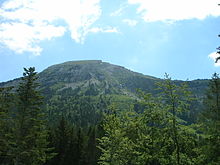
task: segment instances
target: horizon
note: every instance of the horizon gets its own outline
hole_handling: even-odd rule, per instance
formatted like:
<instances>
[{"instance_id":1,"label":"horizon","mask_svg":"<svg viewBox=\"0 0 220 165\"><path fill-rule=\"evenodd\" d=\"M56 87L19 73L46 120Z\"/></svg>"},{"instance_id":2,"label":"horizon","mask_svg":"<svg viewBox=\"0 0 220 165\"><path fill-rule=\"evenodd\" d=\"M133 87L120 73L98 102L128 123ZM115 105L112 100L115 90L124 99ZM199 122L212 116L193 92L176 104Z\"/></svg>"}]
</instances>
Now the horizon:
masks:
<instances>
[{"instance_id":1,"label":"horizon","mask_svg":"<svg viewBox=\"0 0 220 165\"><path fill-rule=\"evenodd\" d=\"M210 1L206 0L199 1L199 0L192 1L188 0L182 1L169 0L165 2L161 0L121 0L117 1L89 0L79 1L81 0L26 0L22 1L18 0L0 0L0 82L5 82L22 76L23 71L23 67L35 67L37 72L40 72L52 65L59 64L68 61L73 61L99 59L106 62L124 67L132 71L159 78L164 78L164 73L168 73L174 80L183 80L210 79L213 73L219 73L220 59L217 64L214 61L217 56L216 49L220 44L219 31L220 13L220 8L218 0L214 0Z\"/></svg>"}]
</instances>

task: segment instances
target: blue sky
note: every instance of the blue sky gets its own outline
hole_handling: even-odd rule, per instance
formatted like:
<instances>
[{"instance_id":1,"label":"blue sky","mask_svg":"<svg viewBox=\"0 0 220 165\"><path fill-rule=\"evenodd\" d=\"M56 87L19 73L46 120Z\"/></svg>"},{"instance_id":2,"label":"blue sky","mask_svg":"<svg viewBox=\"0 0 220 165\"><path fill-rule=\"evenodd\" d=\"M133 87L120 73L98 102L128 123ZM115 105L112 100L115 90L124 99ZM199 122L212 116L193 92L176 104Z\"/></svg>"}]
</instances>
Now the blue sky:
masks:
<instances>
[{"instance_id":1,"label":"blue sky","mask_svg":"<svg viewBox=\"0 0 220 165\"><path fill-rule=\"evenodd\" d=\"M169 73L173 79L191 80L198 79L210 78L214 72L220 72L219 63L215 64L214 60L216 57L216 49L220 44L220 38L217 37L220 32L220 8L218 0L128 0L18 0L0 0L0 82L10 80L21 76L23 71L23 67L35 66L38 73L51 65L74 60L92 60L96 59L123 66L133 71L139 72L144 74L162 78L165 72Z\"/></svg>"}]
</instances>

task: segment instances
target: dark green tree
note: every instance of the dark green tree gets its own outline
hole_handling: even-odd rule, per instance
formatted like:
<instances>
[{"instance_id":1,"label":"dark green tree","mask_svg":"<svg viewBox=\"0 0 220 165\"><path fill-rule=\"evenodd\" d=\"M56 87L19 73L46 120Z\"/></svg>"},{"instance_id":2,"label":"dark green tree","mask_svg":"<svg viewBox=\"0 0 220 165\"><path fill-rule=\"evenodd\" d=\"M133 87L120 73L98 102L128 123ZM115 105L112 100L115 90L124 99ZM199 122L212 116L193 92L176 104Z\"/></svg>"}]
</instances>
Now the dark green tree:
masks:
<instances>
[{"instance_id":1,"label":"dark green tree","mask_svg":"<svg viewBox=\"0 0 220 165\"><path fill-rule=\"evenodd\" d=\"M87 153L87 159L89 163L89 165L96 165L97 161L97 154L98 154L96 146L97 144L96 138L97 130L95 126L92 127L92 125L89 129L88 134L88 139L86 151Z\"/></svg>"},{"instance_id":2,"label":"dark green tree","mask_svg":"<svg viewBox=\"0 0 220 165\"><path fill-rule=\"evenodd\" d=\"M204 101L204 109L201 115L201 118L203 131L205 135L205 144L203 147L204 154L206 158L206 164L211 164L215 165L220 164L220 79L218 74L214 73L211 80L210 79L209 89L207 92L206 97Z\"/></svg>"},{"instance_id":3,"label":"dark green tree","mask_svg":"<svg viewBox=\"0 0 220 165\"><path fill-rule=\"evenodd\" d=\"M86 136L85 136L82 128L80 126L77 131L77 136L76 151L76 165L86 165L88 164L88 160L86 158L86 153L85 149L86 149L87 140Z\"/></svg>"},{"instance_id":4,"label":"dark green tree","mask_svg":"<svg viewBox=\"0 0 220 165\"><path fill-rule=\"evenodd\" d=\"M13 106L14 100L12 92L11 93L12 87L7 87L5 88L0 88L0 164L5 164L3 163L9 162L10 158L10 147L11 129L11 123L12 119L11 116L11 110Z\"/></svg>"},{"instance_id":5,"label":"dark green tree","mask_svg":"<svg viewBox=\"0 0 220 165\"><path fill-rule=\"evenodd\" d=\"M44 163L47 159L50 159L51 154L47 154L50 149L46 146L48 145L47 138L48 134L46 128L46 124L45 117L42 105L43 105L43 98L40 94L39 89L39 84L36 82L38 77L34 67L30 67L29 69L24 68L24 72L21 81L17 90L17 107L15 111L13 136L13 150L12 148L13 164L16 165L40 165Z\"/></svg>"},{"instance_id":6,"label":"dark green tree","mask_svg":"<svg viewBox=\"0 0 220 165\"><path fill-rule=\"evenodd\" d=\"M63 115L55 132L54 142L55 144L55 151L57 154L55 158L54 156L53 162L58 165L65 165L67 164L67 160L66 158L68 154L67 152L69 147L70 135L70 130L68 126L68 122L65 119Z\"/></svg>"}]
</instances>

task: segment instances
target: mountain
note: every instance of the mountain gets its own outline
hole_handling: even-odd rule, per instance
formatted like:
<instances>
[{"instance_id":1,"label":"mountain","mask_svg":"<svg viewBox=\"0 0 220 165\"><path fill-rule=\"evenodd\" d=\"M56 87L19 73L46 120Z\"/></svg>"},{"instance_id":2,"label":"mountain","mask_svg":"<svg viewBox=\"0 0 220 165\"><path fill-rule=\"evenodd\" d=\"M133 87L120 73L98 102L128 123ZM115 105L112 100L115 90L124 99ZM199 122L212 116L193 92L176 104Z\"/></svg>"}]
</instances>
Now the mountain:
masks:
<instances>
[{"instance_id":1,"label":"mountain","mask_svg":"<svg viewBox=\"0 0 220 165\"><path fill-rule=\"evenodd\" d=\"M100 60L91 60L87 61L72 61L50 66L39 74L39 82L41 85L40 89L41 89L47 104L53 112L52 117L59 116L61 112L73 117L75 121L76 115L83 115L76 110L73 115L73 109L82 109L76 104L83 103L82 106L88 105L87 109L92 109L96 112L102 101L104 96L106 100L111 99L112 102L117 102L119 106L125 109L130 107L135 101L138 98L136 90L139 89L156 95L156 82L161 82L164 80L154 77L144 75L140 73L134 72L123 67L104 62ZM199 109L206 90L208 86L208 80L195 80L187 82L190 89L198 100L196 103L196 109ZM17 86L20 80L19 78L14 80L2 83L0 83L0 86ZM87 114L95 116L98 114L91 114L91 110L84 114L84 118ZM185 81L176 80L174 81L177 85Z\"/></svg>"},{"instance_id":2,"label":"mountain","mask_svg":"<svg viewBox=\"0 0 220 165\"><path fill-rule=\"evenodd\" d=\"M123 67L115 65L110 64L105 62L99 61L93 60L95 61L85 61L67 62L60 64L51 66L39 74L41 83L45 89L49 87L58 90L63 90L67 88L71 88L74 90L80 88L82 93L84 91L86 95L111 94L116 94L133 95L137 88L145 90L152 90L156 81L160 81L160 79L153 77L144 75L139 73L133 72Z\"/></svg>"},{"instance_id":3,"label":"mountain","mask_svg":"<svg viewBox=\"0 0 220 165\"><path fill-rule=\"evenodd\" d=\"M119 94L133 96L137 89L148 91L152 91L155 87L155 82L162 80L151 76L148 76L135 72L129 70L123 67L107 63L100 60L90 60L88 61L73 61L55 65L49 67L40 73L39 74L39 80L42 89L45 93L45 95L70 88L74 91L79 91L80 94L87 95L112 94ZM11 81L0 83L0 86L17 86L19 79L16 79Z\"/></svg>"},{"instance_id":4,"label":"mountain","mask_svg":"<svg viewBox=\"0 0 220 165\"><path fill-rule=\"evenodd\" d=\"M89 60L87 61L72 61L59 64L51 66L46 69L39 74L39 80L42 89L45 93L43 94L47 95L49 91L53 93L55 92L64 90L70 88L75 91L78 90L82 94L88 95L111 94L119 94L133 96L135 95L136 89L141 89L141 90L153 93L156 87L155 83L163 80L155 77L149 76L144 75L140 73L134 72L123 67L115 65L99 60ZM195 80L193 81L188 81L188 84L193 93L198 97L202 98L208 85L208 80ZM0 86L16 86L20 79L16 79L6 82L0 83ZM178 84L184 81L174 80Z\"/></svg>"}]
</instances>

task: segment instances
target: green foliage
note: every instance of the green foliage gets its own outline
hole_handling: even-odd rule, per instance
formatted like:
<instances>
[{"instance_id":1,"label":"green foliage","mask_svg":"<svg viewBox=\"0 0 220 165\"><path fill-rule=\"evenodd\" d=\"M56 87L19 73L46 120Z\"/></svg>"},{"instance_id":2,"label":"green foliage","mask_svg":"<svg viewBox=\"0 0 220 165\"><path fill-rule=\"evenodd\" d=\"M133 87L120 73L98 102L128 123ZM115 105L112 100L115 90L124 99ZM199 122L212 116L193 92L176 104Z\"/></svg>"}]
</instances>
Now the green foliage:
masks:
<instances>
[{"instance_id":1,"label":"green foliage","mask_svg":"<svg viewBox=\"0 0 220 165\"><path fill-rule=\"evenodd\" d=\"M171 158L175 161L173 163L178 165L181 164L188 164L185 159L191 159L184 153L182 153L182 151L185 146L187 138L187 130L185 125L185 121L182 120L178 117L181 115L186 111L189 111L190 104L189 104L192 99L190 91L187 89L187 85L185 84L178 86L174 84L168 74L165 74L165 80L163 83L159 84L159 89L162 90L161 95L162 99L164 102L163 107L164 105L164 109L168 114L167 118L168 120L167 128L168 128L167 134L168 134L172 142L173 143L171 143L174 148L172 152L173 157Z\"/></svg>"},{"instance_id":2,"label":"green foliage","mask_svg":"<svg viewBox=\"0 0 220 165\"><path fill-rule=\"evenodd\" d=\"M28 69L24 68L25 71L23 75L22 80L17 91L17 107L15 113L14 119L13 138L13 143L11 153L13 161L13 164L18 165L27 165L25 164L34 165L38 165L43 164L46 160L50 158L51 155L48 155L49 148L47 146L48 142L47 141L47 132L46 127L45 118L42 107L43 102L42 101L42 97L38 90L39 85L40 84L36 83L37 77L37 73L35 72L35 68L30 68Z\"/></svg>"},{"instance_id":3,"label":"green foliage","mask_svg":"<svg viewBox=\"0 0 220 165\"><path fill-rule=\"evenodd\" d=\"M74 164L81 165L95 165L97 161L98 157L98 150L96 147L96 137L98 137L96 127L91 127L87 130L73 125L69 122L63 117L60 120L59 124L55 127L50 129L50 146L54 148L54 150L56 153L55 157L47 162L46 161L46 165L76 165Z\"/></svg>"},{"instance_id":4,"label":"green foliage","mask_svg":"<svg viewBox=\"0 0 220 165\"><path fill-rule=\"evenodd\" d=\"M124 164L141 165L145 164L154 165L167 165L171 164L182 165L187 165L196 164L198 156L197 147L197 135L194 127L187 125L187 122L180 119L178 116L189 109L189 103L192 98L189 91L187 89L185 84L178 86L174 85L168 75L166 75L166 79L159 87L161 93L159 97L152 97L151 94L146 94L140 91L139 91L141 100L139 102L141 108L142 106L142 111L134 110L129 110L126 112L119 113L116 107L112 106L110 113L106 114L104 121L103 128L106 134L98 140L100 141L99 148L103 151L98 164L105 165L117 164L119 165Z\"/></svg>"},{"instance_id":5,"label":"green foliage","mask_svg":"<svg viewBox=\"0 0 220 165\"><path fill-rule=\"evenodd\" d=\"M13 106L14 100L13 94L11 93L12 87L9 87L5 88L0 88L0 164L4 164L5 162L9 161L10 156L9 152L10 150L10 146L11 128L11 120L12 122L11 114L11 110Z\"/></svg>"},{"instance_id":6,"label":"green foliage","mask_svg":"<svg viewBox=\"0 0 220 165\"><path fill-rule=\"evenodd\" d=\"M129 127L125 127L124 123L120 121L122 120L116 114L114 107L113 106L110 110L110 114L106 116L105 121L103 125L103 129L105 130L105 136L100 139L99 138L100 145L99 147L102 152L102 154L100 158L99 164L104 165L120 165L127 164L131 161L132 157L131 155L132 153L132 141L125 136L126 135L126 131L125 130Z\"/></svg>"},{"instance_id":7,"label":"green foliage","mask_svg":"<svg viewBox=\"0 0 220 165\"><path fill-rule=\"evenodd\" d=\"M205 98L204 103L205 106L203 111L201 114L201 118L202 130L205 134L204 139L203 153L205 156L205 163L207 164L211 164L216 165L220 163L220 112L220 79L218 74L214 73L212 78L210 82L209 89L207 92L206 100Z\"/></svg>"}]
</instances>

